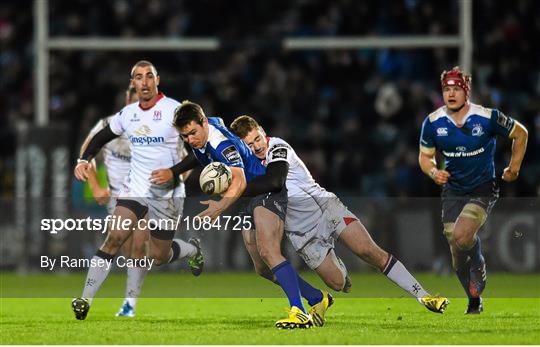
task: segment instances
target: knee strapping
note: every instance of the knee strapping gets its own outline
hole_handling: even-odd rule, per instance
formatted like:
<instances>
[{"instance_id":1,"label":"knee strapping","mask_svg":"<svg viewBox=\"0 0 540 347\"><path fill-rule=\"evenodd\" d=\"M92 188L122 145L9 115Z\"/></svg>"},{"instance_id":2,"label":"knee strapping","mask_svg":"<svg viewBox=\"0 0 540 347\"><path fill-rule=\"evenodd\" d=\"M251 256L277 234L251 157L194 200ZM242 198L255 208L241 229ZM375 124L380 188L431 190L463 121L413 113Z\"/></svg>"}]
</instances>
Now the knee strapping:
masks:
<instances>
[{"instance_id":1,"label":"knee strapping","mask_svg":"<svg viewBox=\"0 0 540 347\"><path fill-rule=\"evenodd\" d=\"M444 227L443 231L445 236L449 243L452 243L454 237L454 233L455 223L444 223Z\"/></svg>"},{"instance_id":2,"label":"knee strapping","mask_svg":"<svg viewBox=\"0 0 540 347\"><path fill-rule=\"evenodd\" d=\"M487 218L487 213L484 208L476 204L471 203L467 203L464 207L461 213L460 212L460 217L464 217L469 218L476 220L480 223L481 227L485 222Z\"/></svg>"}]
</instances>

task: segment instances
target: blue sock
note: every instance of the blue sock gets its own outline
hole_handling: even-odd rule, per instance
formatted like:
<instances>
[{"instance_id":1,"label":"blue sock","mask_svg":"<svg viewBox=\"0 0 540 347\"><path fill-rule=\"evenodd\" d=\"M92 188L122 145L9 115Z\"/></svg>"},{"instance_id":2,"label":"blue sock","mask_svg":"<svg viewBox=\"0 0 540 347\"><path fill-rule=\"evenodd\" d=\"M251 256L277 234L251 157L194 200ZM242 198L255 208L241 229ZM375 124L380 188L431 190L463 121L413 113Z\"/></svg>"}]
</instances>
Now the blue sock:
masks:
<instances>
[{"instance_id":1,"label":"blue sock","mask_svg":"<svg viewBox=\"0 0 540 347\"><path fill-rule=\"evenodd\" d=\"M300 293L299 285L298 280L298 275L289 262L286 260L271 269L276 277L277 281L287 296L291 307L296 306L301 309L305 313L307 313L303 305Z\"/></svg>"},{"instance_id":2,"label":"blue sock","mask_svg":"<svg viewBox=\"0 0 540 347\"><path fill-rule=\"evenodd\" d=\"M318 289L314 287L307 282L299 275L298 276L298 280L300 292L302 296L303 297L307 300L310 306L312 306L322 301L323 300L323 296L322 292Z\"/></svg>"},{"instance_id":3,"label":"blue sock","mask_svg":"<svg viewBox=\"0 0 540 347\"><path fill-rule=\"evenodd\" d=\"M469 290L469 281L470 277L469 264L468 262L466 265L460 267L455 271L458 278L468 297L469 298L473 297L472 296Z\"/></svg>"},{"instance_id":4,"label":"blue sock","mask_svg":"<svg viewBox=\"0 0 540 347\"><path fill-rule=\"evenodd\" d=\"M471 260L471 266L473 267L477 267L481 266L484 262L484 259L481 253L481 243L480 239L477 234L476 238L476 242L474 246L467 252Z\"/></svg>"}]
</instances>

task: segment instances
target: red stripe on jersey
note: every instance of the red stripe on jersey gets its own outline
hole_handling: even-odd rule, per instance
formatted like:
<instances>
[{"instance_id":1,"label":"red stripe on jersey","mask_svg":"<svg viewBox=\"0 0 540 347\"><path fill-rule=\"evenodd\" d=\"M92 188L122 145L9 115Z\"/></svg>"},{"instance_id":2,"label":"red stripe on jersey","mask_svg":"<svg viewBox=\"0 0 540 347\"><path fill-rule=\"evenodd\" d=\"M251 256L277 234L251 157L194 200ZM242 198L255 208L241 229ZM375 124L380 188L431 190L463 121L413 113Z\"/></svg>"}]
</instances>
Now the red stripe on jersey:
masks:
<instances>
[{"instance_id":1,"label":"red stripe on jersey","mask_svg":"<svg viewBox=\"0 0 540 347\"><path fill-rule=\"evenodd\" d=\"M159 92L152 103L147 107L142 107L140 101L139 103L139 107L144 111L148 110L155 106L156 103L165 96L162 92Z\"/></svg>"},{"instance_id":2,"label":"red stripe on jersey","mask_svg":"<svg viewBox=\"0 0 540 347\"><path fill-rule=\"evenodd\" d=\"M344 222L346 226L347 226L355 221L357 221L357 219L356 218L348 217L343 217Z\"/></svg>"}]
</instances>

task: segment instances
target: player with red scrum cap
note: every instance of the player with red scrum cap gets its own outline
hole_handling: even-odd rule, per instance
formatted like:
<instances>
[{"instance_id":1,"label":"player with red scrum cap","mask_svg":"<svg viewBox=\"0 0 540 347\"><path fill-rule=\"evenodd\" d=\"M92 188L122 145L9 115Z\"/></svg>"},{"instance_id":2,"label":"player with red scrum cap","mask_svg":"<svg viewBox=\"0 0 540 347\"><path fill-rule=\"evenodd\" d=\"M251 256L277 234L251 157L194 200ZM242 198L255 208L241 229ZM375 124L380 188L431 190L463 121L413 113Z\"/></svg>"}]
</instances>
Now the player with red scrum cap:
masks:
<instances>
[{"instance_id":1,"label":"player with red scrum cap","mask_svg":"<svg viewBox=\"0 0 540 347\"><path fill-rule=\"evenodd\" d=\"M525 153L528 135L526 128L514 119L507 116L497 109L490 109L470 102L471 84L471 76L465 73L457 66L449 71L444 71L441 75L441 86L445 105L427 116L422 125L420 144L419 163L422 171L442 187L442 220L445 234L451 250L453 267L469 299L467 314L479 314L483 309L481 296L486 284L486 270L485 261L481 251L481 241L477 234L485 222L499 195L499 188L495 174L494 157L496 145L496 134L513 139L512 154L509 164L503 171L502 179L508 183L517 179ZM444 158L444 166L438 166L435 157L436 150L440 152Z\"/></svg>"}]
</instances>

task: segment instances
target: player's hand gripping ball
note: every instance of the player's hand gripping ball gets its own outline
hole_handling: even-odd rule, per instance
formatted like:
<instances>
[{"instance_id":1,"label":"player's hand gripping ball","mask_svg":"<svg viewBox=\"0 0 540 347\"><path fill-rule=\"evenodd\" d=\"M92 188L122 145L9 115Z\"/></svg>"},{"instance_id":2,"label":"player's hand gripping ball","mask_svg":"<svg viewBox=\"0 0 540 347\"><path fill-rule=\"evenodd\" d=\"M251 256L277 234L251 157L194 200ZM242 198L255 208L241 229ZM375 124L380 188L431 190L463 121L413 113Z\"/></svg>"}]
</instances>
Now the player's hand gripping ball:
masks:
<instances>
[{"instance_id":1,"label":"player's hand gripping ball","mask_svg":"<svg viewBox=\"0 0 540 347\"><path fill-rule=\"evenodd\" d=\"M220 162L212 162L205 167L201 172L199 181L201 189L205 194L212 195L218 195L226 191L231 183L232 177L232 172L230 168L224 164Z\"/></svg>"}]
</instances>

